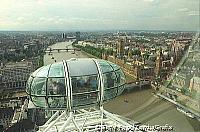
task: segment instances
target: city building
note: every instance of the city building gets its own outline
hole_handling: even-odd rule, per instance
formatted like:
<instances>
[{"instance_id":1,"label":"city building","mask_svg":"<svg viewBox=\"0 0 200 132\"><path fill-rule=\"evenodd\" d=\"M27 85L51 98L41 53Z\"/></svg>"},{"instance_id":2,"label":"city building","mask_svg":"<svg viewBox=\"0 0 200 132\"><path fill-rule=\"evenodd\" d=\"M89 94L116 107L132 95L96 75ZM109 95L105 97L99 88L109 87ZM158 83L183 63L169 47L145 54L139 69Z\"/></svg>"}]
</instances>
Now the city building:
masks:
<instances>
[{"instance_id":1,"label":"city building","mask_svg":"<svg viewBox=\"0 0 200 132\"><path fill-rule=\"evenodd\" d=\"M120 38L119 37L117 44L117 57L121 59L123 59L124 55L125 41L124 39Z\"/></svg>"},{"instance_id":2,"label":"city building","mask_svg":"<svg viewBox=\"0 0 200 132\"><path fill-rule=\"evenodd\" d=\"M12 116L13 118L14 111L12 107L6 109L2 108L4 109L0 108L0 131L2 131L6 128L11 124Z\"/></svg>"},{"instance_id":3,"label":"city building","mask_svg":"<svg viewBox=\"0 0 200 132\"><path fill-rule=\"evenodd\" d=\"M199 96L200 86L199 61L199 54L200 48L198 40L199 34L196 34L196 35L193 41L190 45L188 49L182 58L174 71L174 73L165 81L164 86L161 90L163 93L163 89L164 90L167 97L172 99L179 103L185 107L186 107L187 111L189 111L193 113L198 116L200 114L195 114L200 112ZM186 40L187 42L189 41L187 40Z\"/></svg>"},{"instance_id":4,"label":"city building","mask_svg":"<svg viewBox=\"0 0 200 132\"><path fill-rule=\"evenodd\" d=\"M18 90L25 89L26 85L26 82L31 72L33 72L37 67L38 69L38 60L33 59L31 60L25 60L20 62L14 63L7 63L1 66L0 73L0 89L1 91L10 90Z\"/></svg>"},{"instance_id":5,"label":"city building","mask_svg":"<svg viewBox=\"0 0 200 132\"><path fill-rule=\"evenodd\" d=\"M155 73L155 76L159 77L158 76L160 75L162 66L162 49L159 49L158 52L156 59Z\"/></svg>"},{"instance_id":6,"label":"city building","mask_svg":"<svg viewBox=\"0 0 200 132\"><path fill-rule=\"evenodd\" d=\"M190 83L189 87L190 91L195 90L196 92L200 92L200 77L196 76L195 76L190 79Z\"/></svg>"}]
</instances>

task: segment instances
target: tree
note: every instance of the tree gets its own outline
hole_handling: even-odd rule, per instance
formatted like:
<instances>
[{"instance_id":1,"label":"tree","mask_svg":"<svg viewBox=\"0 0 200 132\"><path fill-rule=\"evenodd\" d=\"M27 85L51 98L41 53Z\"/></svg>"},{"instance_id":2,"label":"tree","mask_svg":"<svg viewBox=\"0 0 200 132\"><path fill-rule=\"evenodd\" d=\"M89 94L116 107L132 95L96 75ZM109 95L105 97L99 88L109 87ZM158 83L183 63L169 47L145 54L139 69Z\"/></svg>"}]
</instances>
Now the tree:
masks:
<instances>
[{"instance_id":1,"label":"tree","mask_svg":"<svg viewBox=\"0 0 200 132\"><path fill-rule=\"evenodd\" d=\"M181 91L184 95L189 95L189 89L184 87L183 87Z\"/></svg>"},{"instance_id":2,"label":"tree","mask_svg":"<svg viewBox=\"0 0 200 132\"><path fill-rule=\"evenodd\" d=\"M136 49L132 51L132 55L139 55L140 56L141 55L141 51L138 49Z\"/></svg>"},{"instance_id":3,"label":"tree","mask_svg":"<svg viewBox=\"0 0 200 132\"><path fill-rule=\"evenodd\" d=\"M43 66L44 64L44 55L40 55L39 58L39 67Z\"/></svg>"}]
</instances>

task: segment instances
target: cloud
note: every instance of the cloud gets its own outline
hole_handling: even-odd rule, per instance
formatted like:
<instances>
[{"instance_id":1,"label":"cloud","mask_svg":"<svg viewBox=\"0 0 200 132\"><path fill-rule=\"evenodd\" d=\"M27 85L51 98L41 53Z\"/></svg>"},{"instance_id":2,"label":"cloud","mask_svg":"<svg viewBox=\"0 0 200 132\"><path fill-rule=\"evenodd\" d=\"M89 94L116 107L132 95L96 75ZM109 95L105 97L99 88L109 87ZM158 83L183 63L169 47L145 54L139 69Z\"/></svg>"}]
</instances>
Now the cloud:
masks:
<instances>
[{"instance_id":1,"label":"cloud","mask_svg":"<svg viewBox=\"0 0 200 132\"><path fill-rule=\"evenodd\" d=\"M190 10L187 8L181 8L177 10L181 12L186 12Z\"/></svg>"},{"instance_id":2,"label":"cloud","mask_svg":"<svg viewBox=\"0 0 200 132\"><path fill-rule=\"evenodd\" d=\"M143 0L146 2L152 2L156 0L154 0Z\"/></svg>"},{"instance_id":3,"label":"cloud","mask_svg":"<svg viewBox=\"0 0 200 132\"><path fill-rule=\"evenodd\" d=\"M196 21L199 15L197 11L199 8L197 4L199 0L8 0L1 0L0 9L0 30L12 29L13 30L19 29L26 30L33 30L37 28L38 30L49 29L62 30L69 29L94 29L92 30L99 29L164 29L171 30L169 29L179 30L187 28L187 30L194 30L198 25Z\"/></svg>"},{"instance_id":4,"label":"cloud","mask_svg":"<svg viewBox=\"0 0 200 132\"><path fill-rule=\"evenodd\" d=\"M199 16L200 15L198 11L189 11L188 14L190 16Z\"/></svg>"},{"instance_id":5,"label":"cloud","mask_svg":"<svg viewBox=\"0 0 200 132\"><path fill-rule=\"evenodd\" d=\"M26 18L24 17L19 17L18 16L17 21L22 22L26 21Z\"/></svg>"},{"instance_id":6,"label":"cloud","mask_svg":"<svg viewBox=\"0 0 200 132\"><path fill-rule=\"evenodd\" d=\"M181 8L177 10L180 12L182 12L187 16L199 16L199 14L200 16L199 11L189 10L191 9L185 8Z\"/></svg>"}]
</instances>

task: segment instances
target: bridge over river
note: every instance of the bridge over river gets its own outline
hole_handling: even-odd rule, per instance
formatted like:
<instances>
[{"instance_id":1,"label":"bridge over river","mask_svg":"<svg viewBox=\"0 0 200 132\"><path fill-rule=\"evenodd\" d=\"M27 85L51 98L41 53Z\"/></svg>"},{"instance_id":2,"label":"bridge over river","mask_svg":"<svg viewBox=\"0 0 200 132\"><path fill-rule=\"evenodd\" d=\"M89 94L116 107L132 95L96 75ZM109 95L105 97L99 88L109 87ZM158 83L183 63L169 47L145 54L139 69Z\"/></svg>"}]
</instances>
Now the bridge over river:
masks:
<instances>
[{"instance_id":1,"label":"bridge over river","mask_svg":"<svg viewBox=\"0 0 200 132\"><path fill-rule=\"evenodd\" d=\"M146 124L155 125L164 125L168 124L174 127L174 131L177 132L181 131L184 132L194 132L198 130L200 130L200 123L197 121L188 117L181 113L176 110L176 106L159 98L156 97L152 94L153 90L151 89L146 89L140 90L140 86L142 87L146 87L150 82L143 80L145 81L128 84L127 85L127 90L131 91L133 87L139 90L135 90L132 92L127 92L113 100L105 104L105 109L112 112L129 118ZM49 64L54 63L54 60L58 61L62 61L63 59L78 58L84 58L89 56L83 52L79 51L76 51L74 55L72 52L52 52L52 55L48 55L48 52L44 57L45 64ZM72 44L73 43L68 42L64 42L62 43L58 43L54 45L51 46L52 49L57 49L61 48L65 49L66 47L71 48L73 49ZM125 98L128 102L124 102ZM54 59L51 58L54 57Z\"/></svg>"},{"instance_id":2,"label":"bridge over river","mask_svg":"<svg viewBox=\"0 0 200 132\"><path fill-rule=\"evenodd\" d=\"M194 119L192 119L179 112L176 110L176 106L166 101L154 96L153 92L155 92L151 89L145 89L141 90L139 89L132 92L126 92L120 96L104 104L105 109L109 111L129 118L135 121L138 121L144 124L149 125L161 125L163 126L167 124L174 127L174 132L196 132L200 130L200 122ZM55 62L56 61L60 61L72 58L85 58L89 56L85 53L80 51L76 51L75 53L71 52L59 52L55 50L56 51L49 54L49 50L44 56L44 65L51 64ZM49 47L49 48L56 49L66 49L66 47L70 49L73 49L72 44L72 42L60 42L62 43L57 43ZM141 85L141 84L136 83L132 84L127 84L127 87L131 89L133 87L137 87Z\"/></svg>"}]
</instances>

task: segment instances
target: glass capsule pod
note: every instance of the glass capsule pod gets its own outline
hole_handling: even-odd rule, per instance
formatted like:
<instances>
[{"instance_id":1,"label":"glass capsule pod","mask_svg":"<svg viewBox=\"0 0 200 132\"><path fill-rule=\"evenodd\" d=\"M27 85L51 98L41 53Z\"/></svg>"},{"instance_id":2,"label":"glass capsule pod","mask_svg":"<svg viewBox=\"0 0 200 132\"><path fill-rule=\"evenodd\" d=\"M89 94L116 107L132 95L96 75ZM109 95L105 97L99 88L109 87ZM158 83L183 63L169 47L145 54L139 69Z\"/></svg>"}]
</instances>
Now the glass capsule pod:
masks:
<instances>
[{"instance_id":1,"label":"glass capsule pod","mask_svg":"<svg viewBox=\"0 0 200 132\"><path fill-rule=\"evenodd\" d=\"M105 60L96 59L88 58L80 58L78 59L72 59L56 63L41 67L31 74L27 82L26 92L28 93L30 99L36 107L52 109L70 109L74 110L82 108L87 108L91 106L99 106L104 102L102 101L107 101L114 98L122 93L124 89L125 81L125 76L123 72L119 66L115 64Z\"/></svg>"}]
</instances>

